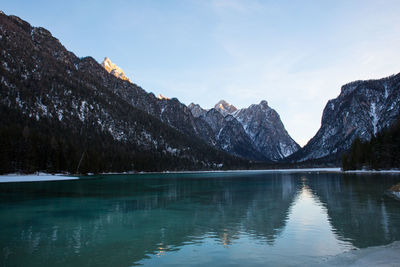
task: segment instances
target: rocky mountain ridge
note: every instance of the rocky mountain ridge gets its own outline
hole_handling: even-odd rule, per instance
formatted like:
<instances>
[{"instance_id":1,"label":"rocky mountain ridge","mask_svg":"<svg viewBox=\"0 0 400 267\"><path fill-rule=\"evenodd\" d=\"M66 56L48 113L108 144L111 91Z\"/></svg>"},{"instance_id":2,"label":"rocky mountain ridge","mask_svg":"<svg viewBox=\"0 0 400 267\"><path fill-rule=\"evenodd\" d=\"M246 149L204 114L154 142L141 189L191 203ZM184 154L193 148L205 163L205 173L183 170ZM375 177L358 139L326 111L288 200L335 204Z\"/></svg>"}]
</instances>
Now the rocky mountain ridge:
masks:
<instances>
[{"instance_id":1,"label":"rocky mountain ridge","mask_svg":"<svg viewBox=\"0 0 400 267\"><path fill-rule=\"evenodd\" d=\"M12 132L20 126L26 139L30 131L25 129L23 123L38 129L39 137L42 133L35 124L45 127L58 127L56 133L66 129L77 138L105 138L110 146L125 144L127 148L135 151L133 161L141 152L164 163L176 161L197 168L207 168L228 162L239 162L235 156L256 161L270 161L277 162L284 159L295 162L327 158L337 158L348 149L356 137L367 140L377 133L393 124L399 115L400 107L400 74L377 80L357 81L344 85L339 96L335 99L329 101L324 110L320 129L303 149L289 136L277 112L265 101L240 109L221 99L210 111L192 103L187 107L177 99L159 96L149 93L130 81L119 67L107 59L101 65L91 57L79 58L69 51L44 28L35 27L15 16L10 16L0 13L0 80L1 88L0 109L2 114L4 131ZM14 114L13 118L23 118L21 123L14 128L6 128L14 122L7 120L7 114ZM52 145L69 137L55 136L54 140L49 135Z\"/></svg>"},{"instance_id":2,"label":"rocky mountain ridge","mask_svg":"<svg viewBox=\"0 0 400 267\"><path fill-rule=\"evenodd\" d=\"M278 161L290 155L299 149L300 147L289 135L285 129L278 114L274 109L270 108L265 100L258 104L254 104L246 108L238 109L224 100L220 100L212 109L208 110L203 109L197 104L192 103L188 106L194 116L206 121L211 127L216 135L216 141L222 148L227 147L232 148L236 146L242 147L245 146L248 148L246 152L247 156L253 154L254 159L261 159L273 161ZM220 139L220 132L231 132L231 137ZM229 120L230 130L227 130L227 123L220 123Z\"/></svg>"},{"instance_id":3,"label":"rocky mountain ridge","mask_svg":"<svg viewBox=\"0 0 400 267\"><path fill-rule=\"evenodd\" d=\"M263 109L252 111L260 105L253 105L246 109L239 110L234 106L223 100L219 101L213 109L207 111L198 105L192 103L187 107L175 98L171 99L161 95L156 97L152 94L147 94L143 91L124 93L121 87L115 87L114 92L135 106L158 118L169 125L190 136L196 136L203 140L210 145L236 156L252 160L261 161L276 161L280 160L296 151L300 147L290 137L286 131L277 113L273 109L269 108L266 100L260 103Z\"/></svg>"},{"instance_id":4,"label":"rocky mountain ridge","mask_svg":"<svg viewBox=\"0 0 400 267\"><path fill-rule=\"evenodd\" d=\"M144 167L141 169L191 169L208 168L220 164L224 165L237 161L237 159L206 144L212 144L213 140L212 130L204 121L194 118L188 108L176 99L158 99L135 84L109 73L92 57L79 58L69 51L44 28L35 27L15 16L7 16L3 12L0 16L0 82L1 86L0 99L1 116L4 121L0 130L0 134L5 133L9 138L3 138L6 147L16 141L8 134L16 129L24 129L24 124L35 129L34 134L28 129L32 134L26 136L49 136L41 140L54 140L53 144L60 143L66 144L74 143L75 154L70 157L79 157L86 154L84 146L92 141L101 148L101 138L106 138L108 146L121 148L131 151L127 157L132 161L122 167L129 170L133 165ZM108 170L113 160L106 161L111 157L119 155L102 155L99 164ZM21 166L24 154L11 158L7 154L3 154L5 161L19 162ZM14 114L20 121L7 121L7 114ZM94 149L92 158L100 157L103 152ZM74 138L64 135L63 132L69 132ZM56 153L65 153L65 147ZM35 146L32 154L39 153ZM46 133L41 131L57 127ZM13 162L3 166L16 166ZM54 132L53 139L50 132ZM82 140L80 144L75 141Z\"/></svg>"},{"instance_id":5,"label":"rocky mountain ridge","mask_svg":"<svg viewBox=\"0 0 400 267\"><path fill-rule=\"evenodd\" d=\"M257 161L262 161L269 160L264 157L253 145L250 139L244 130L241 124L231 115L224 116L219 112L216 109L212 108L201 116L199 118L205 122L210 126L213 131L214 136L216 144L219 147L223 150L231 154Z\"/></svg>"},{"instance_id":6,"label":"rocky mountain ridge","mask_svg":"<svg viewBox=\"0 0 400 267\"><path fill-rule=\"evenodd\" d=\"M296 152L300 147L289 135L282 122L278 113L273 109L269 107L267 101L263 100L257 105L254 104L247 108L241 109L234 112L233 115L243 126L247 134L248 134L255 145L265 156L274 160L280 160Z\"/></svg>"},{"instance_id":7,"label":"rocky mountain ridge","mask_svg":"<svg viewBox=\"0 0 400 267\"><path fill-rule=\"evenodd\" d=\"M397 120L400 110L400 73L384 78L375 80L355 81L342 86L340 94L337 98L328 101L324 109L321 122L321 127L313 138L300 150L287 159L293 162L300 162L311 160L327 158L328 161L334 161L338 162L342 153L348 150L355 138L359 138L363 141L369 140L380 131L389 127Z\"/></svg>"}]
</instances>

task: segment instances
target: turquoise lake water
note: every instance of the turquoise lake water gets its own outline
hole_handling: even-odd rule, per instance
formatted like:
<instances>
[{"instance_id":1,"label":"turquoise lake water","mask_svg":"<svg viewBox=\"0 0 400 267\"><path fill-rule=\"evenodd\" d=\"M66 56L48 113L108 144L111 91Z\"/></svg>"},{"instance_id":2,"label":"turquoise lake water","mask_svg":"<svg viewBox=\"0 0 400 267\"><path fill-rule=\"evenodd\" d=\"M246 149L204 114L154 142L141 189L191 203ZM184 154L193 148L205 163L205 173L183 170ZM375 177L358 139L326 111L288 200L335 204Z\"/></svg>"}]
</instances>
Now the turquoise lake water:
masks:
<instances>
[{"instance_id":1,"label":"turquoise lake water","mask_svg":"<svg viewBox=\"0 0 400 267\"><path fill-rule=\"evenodd\" d=\"M0 184L0 266L208 266L304 266L321 263L337 255L350 250L389 244L400 239L400 202L386 193L391 186L400 182L400 175L373 175L369 174L357 175L330 173L299 173L227 172L223 173L114 175L104 175L85 179L68 181Z\"/></svg>"}]
</instances>

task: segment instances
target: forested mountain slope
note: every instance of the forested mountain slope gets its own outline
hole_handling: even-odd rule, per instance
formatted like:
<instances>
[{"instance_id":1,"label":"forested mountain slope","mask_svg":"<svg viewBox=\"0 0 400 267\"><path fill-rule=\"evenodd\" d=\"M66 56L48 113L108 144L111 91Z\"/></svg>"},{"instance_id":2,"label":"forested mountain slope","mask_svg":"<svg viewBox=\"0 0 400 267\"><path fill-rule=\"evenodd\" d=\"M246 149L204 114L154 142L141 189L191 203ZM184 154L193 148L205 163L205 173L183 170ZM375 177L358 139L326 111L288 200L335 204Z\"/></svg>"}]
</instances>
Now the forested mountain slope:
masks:
<instances>
[{"instance_id":1,"label":"forested mountain slope","mask_svg":"<svg viewBox=\"0 0 400 267\"><path fill-rule=\"evenodd\" d=\"M34 27L17 17L0 13L0 85L0 115L2 122L0 126L1 144L1 172L44 170L78 172L145 170L206 169L222 166L240 165L243 161L211 147L212 140L206 136L211 130L204 122L193 117L188 108L176 100L160 100L129 81L120 79L109 73L91 57L79 58L65 49L63 45L45 29ZM183 112L170 112L171 110Z\"/></svg>"}]
</instances>

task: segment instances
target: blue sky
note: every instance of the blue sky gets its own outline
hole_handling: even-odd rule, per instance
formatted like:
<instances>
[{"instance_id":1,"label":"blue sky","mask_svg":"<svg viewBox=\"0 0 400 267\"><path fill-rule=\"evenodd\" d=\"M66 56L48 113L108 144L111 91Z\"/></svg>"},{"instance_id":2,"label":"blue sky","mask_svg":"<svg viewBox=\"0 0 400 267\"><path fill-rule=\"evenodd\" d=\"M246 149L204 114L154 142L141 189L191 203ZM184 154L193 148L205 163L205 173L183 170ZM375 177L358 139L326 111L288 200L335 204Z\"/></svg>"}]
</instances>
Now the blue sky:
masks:
<instances>
[{"instance_id":1,"label":"blue sky","mask_svg":"<svg viewBox=\"0 0 400 267\"><path fill-rule=\"evenodd\" d=\"M1 9L7 14L14 14L36 26L46 27L70 50L81 57L90 55L100 62L107 56L124 70L127 76L147 91L171 97L176 97L186 104L194 102L208 109L222 98L241 109L264 99L279 113L288 132L300 145L304 145L318 130L323 109L327 101L338 96L341 85L354 80L379 78L400 72L400 0L330 1L252 1L219 0L145 1L25 1L13 0L2 3Z\"/></svg>"}]
</instances>

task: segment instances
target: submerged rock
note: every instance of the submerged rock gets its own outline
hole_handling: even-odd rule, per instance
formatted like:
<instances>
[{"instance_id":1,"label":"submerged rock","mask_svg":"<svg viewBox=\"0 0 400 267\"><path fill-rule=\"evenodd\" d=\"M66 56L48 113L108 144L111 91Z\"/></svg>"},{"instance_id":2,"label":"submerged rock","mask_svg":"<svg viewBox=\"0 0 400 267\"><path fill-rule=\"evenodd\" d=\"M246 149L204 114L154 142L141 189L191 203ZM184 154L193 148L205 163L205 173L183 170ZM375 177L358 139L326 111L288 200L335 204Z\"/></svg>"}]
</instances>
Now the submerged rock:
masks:
<instances>
[{"instance_id":1,"label":"submerged rock","mask_svg":"<svg viewBox=\"0 0 400 267\"><path fill-rule=\"evenodd\" d=\"M399 183L395 185L390 188L390 194L396 198L396 199L400 200L400 183Z\"/></svg>"}]
</instances>

